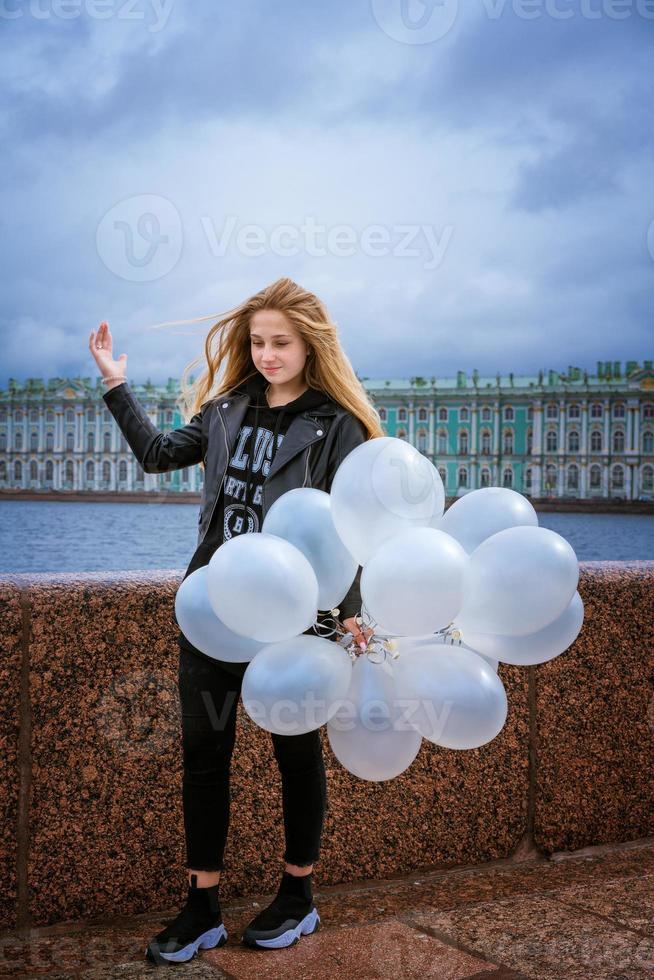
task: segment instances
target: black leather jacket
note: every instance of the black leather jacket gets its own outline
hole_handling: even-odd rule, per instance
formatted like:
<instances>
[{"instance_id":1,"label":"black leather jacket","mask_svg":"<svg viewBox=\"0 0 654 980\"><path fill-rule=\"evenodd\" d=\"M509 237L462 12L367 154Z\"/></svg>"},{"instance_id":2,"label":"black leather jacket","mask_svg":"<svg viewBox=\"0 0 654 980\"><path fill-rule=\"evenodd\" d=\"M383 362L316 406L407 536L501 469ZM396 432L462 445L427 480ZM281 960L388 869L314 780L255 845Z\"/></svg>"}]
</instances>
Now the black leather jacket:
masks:
<instances>
[{"instance_id":1,"label":"black leather jacket","mask_svg":"<svg viewBox=\"0 0 654 980\"><path fill-rule=\"evenodd\" d=\"M146 473L161 473L204 462L205 473L198 524L198 546L206 534L221 490L229 459L248 406L248 395L234 392L206 401L186 426L164 433L155 426L125 381L103 394L103 398L140 465ZM264 483L262 508L264 517L275 500L290 489L308 486L329 492L335 472L349 452L368 438L363 423L326 394L324 402L294 416ZM342 620L360 611L359 568L354 583L340 606Z\"/></svg>"}]
</instances>

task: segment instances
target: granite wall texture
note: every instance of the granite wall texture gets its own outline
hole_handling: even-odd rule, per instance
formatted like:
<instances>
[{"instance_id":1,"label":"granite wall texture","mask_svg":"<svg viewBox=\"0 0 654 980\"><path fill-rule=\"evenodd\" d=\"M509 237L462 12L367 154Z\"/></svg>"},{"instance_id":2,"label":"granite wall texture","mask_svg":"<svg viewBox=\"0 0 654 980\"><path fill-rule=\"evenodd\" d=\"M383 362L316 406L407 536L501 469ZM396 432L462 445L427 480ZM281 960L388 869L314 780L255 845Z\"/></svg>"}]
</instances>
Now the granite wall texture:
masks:
<instances>
[{"instance_id":1,"label":"granite wall texture","mask_svg":"<svg viewBox=\"0 0 654 980\"><path fill-rule=\"evenodd\" d=\"M174 599L182 572L3 576L0 580L3 651L0 667L3 804L0 916L4 928L174 908L185 894L176 634ZM474 750L453 752L424 741L415 762L399 777L383 784L360 780L342 768L331 752L325 729L321 729L327 772L329 805L315 877L323 885L451 865L472 864L540 849L545 852L641 838L654 833L654 785L651 762L654 739L654 562L611 563L581 562L580 592L585 605L585 626L573 647L552 662L532 668L499 665L510 707L506 726L493 742ZM221 890L225 897L276 890L284 847L280 783L269 734L250 721L239 701L237 739L232 768L231 820Z\"/></svg>"}]
</instances>

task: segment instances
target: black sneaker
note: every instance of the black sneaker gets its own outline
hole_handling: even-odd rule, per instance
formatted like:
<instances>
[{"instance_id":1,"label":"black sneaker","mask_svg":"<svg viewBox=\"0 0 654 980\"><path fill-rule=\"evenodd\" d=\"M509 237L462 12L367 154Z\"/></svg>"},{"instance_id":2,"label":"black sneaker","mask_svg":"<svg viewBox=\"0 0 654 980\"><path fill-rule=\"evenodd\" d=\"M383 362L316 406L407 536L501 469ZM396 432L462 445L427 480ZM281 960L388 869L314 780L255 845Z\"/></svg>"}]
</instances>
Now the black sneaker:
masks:
<instances>
[{"instance_id":1,"label":"black sneaker","mask_svg":"<svg viewBox=\"0 0 654 980\"><path fill-rule=\"evenodd\" d=\"M197 888L197 875L192 875L186 904L177 917L149 942L145 954L148 960L158 966L171 965L189 961L197 955L199 949L209 949L222 946L227 940L227 934L223 921L218 896L219 884L206 888Z\"/></svg>"},{"instance_id":2,"label":"black sneaker","mask_svg":"<svg viewBox=\"0 0 654 980\"><path fill-rule=\"evenodd\" d=\"M248 925L242 936L242 943L252 948L275 949L291 946L299 942L301 936L315 932L319 928L320 918L313 902L310 875L294 876L285 871L278 892L272 903L258 914Z\"/></svg>"}]
</instances>

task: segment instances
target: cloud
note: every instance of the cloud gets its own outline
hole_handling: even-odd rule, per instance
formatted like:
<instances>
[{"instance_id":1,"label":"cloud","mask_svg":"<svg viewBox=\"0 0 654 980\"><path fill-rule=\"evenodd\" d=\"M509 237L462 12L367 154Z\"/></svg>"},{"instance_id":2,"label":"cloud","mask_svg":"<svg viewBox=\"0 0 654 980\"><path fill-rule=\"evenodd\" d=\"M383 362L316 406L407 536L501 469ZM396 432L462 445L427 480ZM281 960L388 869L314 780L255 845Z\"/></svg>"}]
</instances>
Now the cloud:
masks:
<instances>
[{"instance_id":1,"label":"cloud","mask_svg":"<svg viewBox=\"0 0 654 980\"><path fill-rule=\"evenodd\" d=\"M647 229L653 218L650 25L641 20L527 20L483 2L463 8L448 35L433 44L413 45L392 40L375 22L369 4L173 4L161 30L150 31L155 13L142 1L143 20L37 19L27 16L2 24L11 41L0 73L4 94L0 113L4 150L0 213L5 251L2 274L3 377L96 374L87 347L88 332L107 318L135 379L176 377L201 347L208 324L149 332L150 324L227 310L280 275L288 275L319 293L337 321L348 355L361 375L454 374L457 369L527 373L572 362L592 368L596 359L648 358L654 260L647 247ZM260 255L246 244L260 239Z\"/></svg>"}]
</instances>

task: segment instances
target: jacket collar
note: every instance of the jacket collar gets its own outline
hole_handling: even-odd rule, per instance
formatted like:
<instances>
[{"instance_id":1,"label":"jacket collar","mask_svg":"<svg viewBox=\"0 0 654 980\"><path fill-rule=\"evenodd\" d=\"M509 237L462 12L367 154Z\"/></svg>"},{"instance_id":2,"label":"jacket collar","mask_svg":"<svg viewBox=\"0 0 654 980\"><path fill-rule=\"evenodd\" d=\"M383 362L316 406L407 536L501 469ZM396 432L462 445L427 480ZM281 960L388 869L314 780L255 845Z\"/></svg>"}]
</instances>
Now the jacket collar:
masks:
<instances>
[{"instance_id":1,"label":"jacket collar","mask_svg":"<svg viewBox=\"0 0 654 980\"><path fill-rule=\"evenodd\" d=\"M265 390L268 383L262 374L256 370L255 374L245 379L230 392L227 398L244 398L246 406L257 404L269 412L276 413L282 411L287 415L304 413L308 416L316 415L325 416L336 415L336 402L325 392L320 389L309 388L297 398L283 406L269 407L265 397Z\"/></svg>"}]
</instances>

